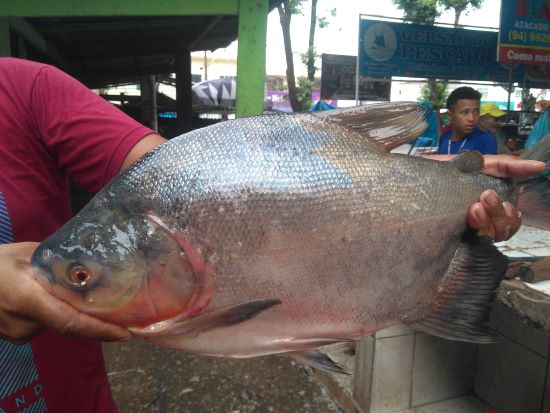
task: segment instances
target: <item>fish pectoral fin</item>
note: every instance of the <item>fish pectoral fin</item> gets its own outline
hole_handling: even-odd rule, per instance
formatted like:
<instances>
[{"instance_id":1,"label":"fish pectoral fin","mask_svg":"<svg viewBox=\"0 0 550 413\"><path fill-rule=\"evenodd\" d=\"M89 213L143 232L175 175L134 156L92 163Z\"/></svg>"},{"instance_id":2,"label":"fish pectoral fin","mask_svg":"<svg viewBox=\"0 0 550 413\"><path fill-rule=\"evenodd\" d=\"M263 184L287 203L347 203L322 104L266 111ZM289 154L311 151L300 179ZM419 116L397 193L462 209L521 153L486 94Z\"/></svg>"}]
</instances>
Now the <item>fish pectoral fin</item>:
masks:
<instances>
[{"instance_id":1,"label":"fish pectoral fin","mask_svg":"<svg viewBox=\"0 0 550 413\"><path fill-rule=\"evenodd\" d=\"M302 363L310 366L317 369L331 373L336 373L349 375L350 373L345 369L335 362L326 354L318 350L303 350L305 351L287 353L289 356Z\"/></svg>"},{"instance_id":2,"label":"fish pectoral fin","mask_svg":"<svg viewBox=\"0 0 550 413\"><path fill-rule=\"evenodd\" d=\"M456 167L459 171L466 173L479 173L483 169L484 163L484 159L481 153L477 151L472 150L460 154L449 161L452 165Z\"/></svg>"},{"instance_id":3,"label":"fish pectoral fin","mask_svg":"<svg viewBox=\"0 0 550 413\"><path fill-rule=\"evenodd\" d=\"M487 324L497 288L503 278L507 268L507 258L485 237L468 236L459 246L440 285L441 291L433 305L431 313L426 317L413 323L408 323L411 327L426 333L447 339L475 343L490 343L495 342L495 336L491 332Z\"/></svg>"},{"instance_id":4,"label":"fish pectoral fin","mask_svg":"<svg viewBox=\"0 0 550 413\"><path fill-rule=\"evenodd\" d=\"M145 333L141 335L150 337L155 336L172 335L195 336L202 332L217 328L224 327L240 323L250 319L270 308L281 303L280 299L261 299L241 304L225 307L207 314L175 321L165 328L158 331L151 331L147 332L147 328L144 329Z\"/></svg>"}]
</instances>

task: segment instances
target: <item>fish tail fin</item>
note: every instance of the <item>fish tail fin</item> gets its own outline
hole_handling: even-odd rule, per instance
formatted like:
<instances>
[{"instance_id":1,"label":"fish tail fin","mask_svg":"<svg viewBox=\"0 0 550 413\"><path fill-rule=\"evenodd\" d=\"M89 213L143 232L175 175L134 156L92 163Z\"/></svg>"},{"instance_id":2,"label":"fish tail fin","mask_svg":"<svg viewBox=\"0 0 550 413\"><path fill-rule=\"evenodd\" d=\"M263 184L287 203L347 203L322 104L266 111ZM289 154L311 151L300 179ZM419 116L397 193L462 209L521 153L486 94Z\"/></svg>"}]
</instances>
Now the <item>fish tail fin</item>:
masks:
<instances>
[{"instance_id":1,"label":"fish tail fin","mask_svg":"<svg viewBox=\"0 0 550 413\"><path fill-rule=\"evenodd\" d=\"M541 140L535 145L528 149L519 156L523 159L534 160L544 162L548 165L550 161L550 134Z\"/></svg>"},{"instance_id":2,"label":"fish tail fin","mask_svg":"<svg viewBox=\"0 0 550 413\"><path fill-rule=\"evenodd\" d=\"M498 285L503 278L507 268L507 259L492 243L488 238L467 235L459 247L440 285L441 290L431 312L427 317L410 324L414 328L420 331L446 339L476 343L490 343L496 341L487 324Z\"/></svg>"},{"instance_id":3,"label":"fish tail fin","mask_svg":"<svg viewBox=\"0 0 550 413\"><path fill-rule=\"evenodd\" d=\"M550 173L550 134L536 145L524 152L521 156L524 159L535 160L545 162L546 166L545 170L542 175L521 180L515 182L519 190L518 208L522 214L522 222L526 225L535 227L546 230L550 230L550 181L548 180Z\"/></svg>"}]
</instances>

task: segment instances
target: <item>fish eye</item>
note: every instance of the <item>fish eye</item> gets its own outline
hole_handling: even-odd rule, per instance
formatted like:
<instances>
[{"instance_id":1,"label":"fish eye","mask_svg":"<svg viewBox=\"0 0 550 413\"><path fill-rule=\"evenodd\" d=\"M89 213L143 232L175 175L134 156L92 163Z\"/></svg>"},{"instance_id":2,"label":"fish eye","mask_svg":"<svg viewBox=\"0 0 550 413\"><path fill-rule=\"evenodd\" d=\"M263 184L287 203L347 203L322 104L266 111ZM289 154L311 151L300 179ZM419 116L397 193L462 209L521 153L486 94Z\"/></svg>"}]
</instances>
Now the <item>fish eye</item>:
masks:
<instances>
[{"instance_id":1,"label":"fish eye","mask_svg":"<svg viewBox=\"0 0 550 413\"><path fill-rule=\"evenodd\" d=\"M69 280L74 286L79 287L85 287L92 279L92 272L84 265L80 263L76 263L70 266L69 265L67 272L67 276Z\"/></svg>"}]
</instances>

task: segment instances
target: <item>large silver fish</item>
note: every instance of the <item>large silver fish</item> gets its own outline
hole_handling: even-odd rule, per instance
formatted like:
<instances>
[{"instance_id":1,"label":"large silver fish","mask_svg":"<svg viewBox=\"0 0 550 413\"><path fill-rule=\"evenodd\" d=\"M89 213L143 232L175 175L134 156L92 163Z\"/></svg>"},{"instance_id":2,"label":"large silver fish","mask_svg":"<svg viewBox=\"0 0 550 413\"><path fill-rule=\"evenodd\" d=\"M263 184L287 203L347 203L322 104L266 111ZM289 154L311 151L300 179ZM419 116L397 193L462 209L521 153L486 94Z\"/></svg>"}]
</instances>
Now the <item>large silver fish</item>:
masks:
<instances>
[{"instance_id":1,"label":"large silver fish","mask_svg":"<svg viewBox=\"0 0 550 413\"><path fill-rule=\"evenodd\" d=\"M516 202L516 191L510 182L478 174L484 162L478 153L465 153L449 163L389 153L391 149L417 136L425 126L422 109L413 102L368 106L319 114L286 114L258 116L221 123L180 136L151 151L102 190L75 218L41 244L32 258L33 267L48 289L82 311L126 327L162 346L198 354L231 357L248 357L273 353L305 351L332 343L358 339L395 323L403 323L445 338L475 342L492 340L484 324L498 283L506 271L506 259L487 239L470 235L466 226L467 210L485 188L495 188L502 198Z\"/></svg>"}]
</instances>

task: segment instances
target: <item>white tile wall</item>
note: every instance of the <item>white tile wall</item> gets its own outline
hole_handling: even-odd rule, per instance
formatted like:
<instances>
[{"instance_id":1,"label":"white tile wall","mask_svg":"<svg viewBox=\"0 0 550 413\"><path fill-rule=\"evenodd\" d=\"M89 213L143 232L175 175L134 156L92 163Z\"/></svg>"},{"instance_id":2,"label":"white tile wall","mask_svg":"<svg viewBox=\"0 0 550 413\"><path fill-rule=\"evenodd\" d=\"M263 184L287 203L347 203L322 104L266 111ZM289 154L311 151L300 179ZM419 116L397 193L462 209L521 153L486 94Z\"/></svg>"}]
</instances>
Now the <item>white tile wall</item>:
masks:
<instances>
[{"instance_id":1,"label":"white tile wall","mask_svg":"<svg viewBox=\"0 0 550 413\"><path fill-rule=\"evenodd\" d=\"M412 391L412 407L440 401L471 393L473 389L477 354L477 346L473 344L446 340L421 333L417 333L413 368Z\"/></svg>"},{"instance_id":2,"label":"white tile wall","mask_svg":"<svg viewBox=\"0 0 550 413\"><path fill-rule=\"evenodd\" d=\"M512 413L541 413L543 395L545 387L548 360L534 351L504 336L500 336L500 342L496 344L485 345L479 347L478 359L475 383L475 394L493 407Z\"/></svg>"},{"instance_id":3,"label":"white tile wall","mask_svg":"<svg viewBox=\"0 0 550 413\"><path fill-rule=\"evenodd\" d=\"M409 408L410 404L410 397L412 374L412 369L414 342L414 335L408 335L396 336L388 338L376 339L375 343L371 401L370 411L378 413L393 413L397 411Z\"/></svg>"}]
</instances>

